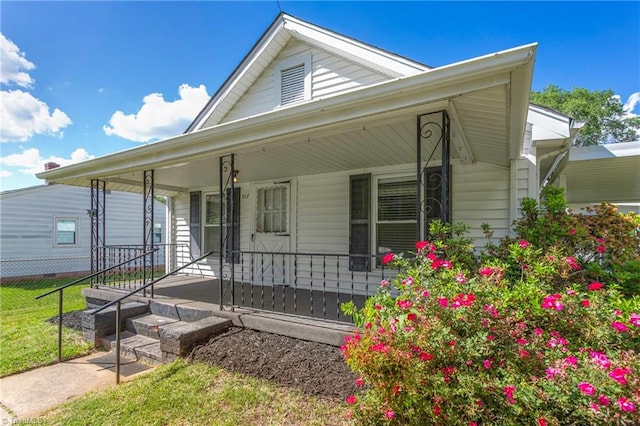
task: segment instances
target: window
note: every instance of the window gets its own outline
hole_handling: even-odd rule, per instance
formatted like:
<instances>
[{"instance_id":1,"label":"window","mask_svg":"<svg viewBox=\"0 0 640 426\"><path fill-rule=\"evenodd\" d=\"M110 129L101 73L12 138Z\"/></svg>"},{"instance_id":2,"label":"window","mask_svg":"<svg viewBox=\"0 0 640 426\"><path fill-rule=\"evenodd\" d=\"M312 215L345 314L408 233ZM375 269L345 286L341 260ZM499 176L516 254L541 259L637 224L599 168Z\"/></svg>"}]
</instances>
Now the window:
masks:
<instances>
[{"instance_id":1,"label":"window","mask_svg":"<svg viewBox=\"0 0 640 426\"><path fill-rule=\"evenodd\" d=\"M376 229L376 253L380 255L390 252L400 253L414 250L418 227L417 214L416 179L407 177L395 177L393 178L378 178L377 183L377 191L375 223Z\"/></svg>"},{"instance_id":2,"label":"window","mask_svg":"<svg viewBox=\"0 0 640 426\"><path fill-rule=\"evenodd\" d=\"M256 231L263 233L288 233L288 186L273 186L275 187L260 188L257 193L257 220Z\"/></svg>"},{"instance_id":3,"label":"window","mask_svg":"<svg viewBox=\"0 0 640 426\"><path fill-rule=\"evenodd\" d=\"M74 246L78 244L78 218L63 218L55 217L55 246Z\"/></svg>"},{"instance_id":4,"label":"window","mask_svg":"<svg viewBox=\"0 0 640 426\"><path fill-rule=\"evenodd\" d=\"M204 252L215 251L219 253L221 249L220 245L221 235L223 231L226 233L226 257L230 257L232 248L231 244L233 239L233 250L237 250L234 254L234 262L238 263L239 255L238 251L240 246L239 224L240 216L240 189L235 187L233 209L235 227L231 231L231 205L229 195L225 198L223 207L225 210L226 221L221 216L220 194L206 194L204 202ZM230 194L230 190L226 193ZM229 234L233 231L233 235Z\"/></svg>"},{"instance_id":5,"label":"window","mask_svg":"<svg viewBox=\"0 0 640 426\"><path fill-rule=\"evenodd\" d=\"M162 226L159 222L154 224L153 233L153 242L154 244L158 244L162 242Z\"/></svg>"},{"instance_id":6,"label":"window","mask_svg":"<svg viewBox=\"0 0 640 426\"><path fill-rule=\"evenodd\" d=\"M363 174L361 175L350 176L350 228L349 247L350 261L349 265L351 271L371 271L370 223L371 211L371 174Z\"/></svg>"},{"instance_id":7,"label":"window","mask_svg":"<svg viewBox=\"0 0 640 426\"><path fill-rule=\"evenodd\" d=\"M311 55L300 55L281 62L275 66L275 72L276 101L279 106L283 106L306 100L311 98L311 75L310 71L311 65Z\"/></svg>"}]
</instances>

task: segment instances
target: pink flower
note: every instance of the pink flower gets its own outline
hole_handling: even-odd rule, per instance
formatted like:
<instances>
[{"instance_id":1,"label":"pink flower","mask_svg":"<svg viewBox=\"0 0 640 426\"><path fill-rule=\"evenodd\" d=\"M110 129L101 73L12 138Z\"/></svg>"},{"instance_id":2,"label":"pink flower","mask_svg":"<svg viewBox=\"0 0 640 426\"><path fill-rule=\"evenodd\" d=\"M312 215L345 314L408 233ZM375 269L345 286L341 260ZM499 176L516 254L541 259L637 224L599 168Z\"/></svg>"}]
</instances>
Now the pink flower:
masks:
<instances>
[{"instance_id":1,"label":"pink flower","mask_svg":"<svg viewBox=\"0 0 640 426\"><path fill-rule=\"evenodd\" d=\"M516 389L515 386L514 386L508 385L510 386L505 386L503 389L503 391L508 400L510 404L514 404L515 403L514 394Z\"/></svg>"},{"instance_id":2,"label":"pink flower","mask_svg":"<svg viewBox=\"0 0 640 426\"><path fill-rule=\"evenodd\" d=\"M385 410L385 417L388 419L393 419L395 415L394 411L390 409L386 409L388 410Z\"/></svg>"},{"instance_id":3,"label":"pink flower","mask_svg":"<svg viewBox=\"0 0 640 426\"><path fill-rule=\"evenodd\" d=\"M487 335L487 340L489 341L493 341L495 340L495 336L493 335Z\"/></svg>"},{"instance_id":4,"label":"pink flower","mask_svg":"<svg viewBox=\"0 0 640 426\"><path fill-rule=\"evenodd\" d=\"M413 306L413 302L409 300L401 300L397 301L397 304L401 309L406 310Z\"/></svg>"},{"instance_id":5,"label":"pink flower","mask_svg":"<svg viewBox=\"0 0 640 426\"><path fill-rule=\"evenodd\" d=\"M598 245L596 248L596 251L599 253L604 253L606 251L606 247L602 245Z\"/></svg>"},{"instance_id":6,"label":"pink flower","mask_svg":"<svg viewBox=\"0 0 640 426\"><path fill-rule=\"evenodd\" d=\"M539 336L540 336L545 332L540 328L535 328L534 331L535 334Z\"/></svg>"},{"instance_id":7,"label":"pink flower","mask_svg":"<svg viewBox=\"0 0 640 426\"><path fill-rule=\"evenodd\" d=\"M528 247L531 244L525 240L520 240L518 244L519 244L519 247L524 249Z\"/></svg>"},{"instance_id":8,"label":"pink flower","mask_svg":"<svg viewBox=\"0 0 640 426\"><path fill-rule=\"evenodd\" d=\"M586 308L588 308L590 305L590 301L585 299L581 301L581 305Z\"/></svg>"},{"instance_id":9,"label":"pink flower","mask_svg":"<svg viewBox=\"0 0 640 426\"><path fill-rule=\"evenodd\" d=\"M526 339L522 338L517 338L516 341L517 344L520 345L524 345L528 344L528 341Z\"/></svg>"},{"instance_id":10,"label":"pink flower","mask_svg":"<svg viewBox=\"0 0 640 426\"><path fill-rule=\"evenodd\" d=\"M483 309L493 317L495 318L499 316L499 313L495 306L491 304L492 305L484 305Z\"/></svg>"},{"instance_id":11,"label":"pink flower","mask_svg":"<svg viewBox=\"0 0 640 426\"><path fill-rule=\"evenodd\" d=\"M380 283L380 287L387 287L389 285L389 281L385 280L382 280Z\"/></svg>"},{"instance_id":12,"label":"pink flower","mask_svg":"<svg viewBox=\"0 0 640 426\"><path fill-rule=\"evenodd\" d=\"M355 395L349 395L346 399L346 403L350 404L351 405L355 404L357 401L357 399Z\"/></svg>"},{"instance_id":13,"label":"pink flower","mask_svg":"<svg viewBox=\"0 0 640 426\"><path fill-rule=\"evenodd\" d=\"M603 406L607 406L610 404L610 400L607 396L603 395L599 395L597 399L599 404Z\"/></svg>"},{"instance_id":14,"label":"pink flower","mask_svg":"<svg viewBox=\"0 0 640 426\"><path fill-rule=\"evenodd\" d=\"M428 247L431 244L427 241L419 241L417 242L416 243L416 249L419 251L423 250L423 249Z\"/></svg>"},{"instance_id":15,"label":"pink flower","mask_svg":"<svg viewBox=\"0 0 640 426\"><path fill-rule=\"evenodd\" d=\"M617 400L617 401L621 410L627 412L631 412L635 411L635 407L632 401L630 401L626 398L622 397Z\"/></svg>"},{"instance_id":16,"label":"pink flower","mask_svg":"<svg viewBox=\"0 0 640 426\"><path fill-rule=\"evenodd\" d=\"M593 395L595 392L595 387L591 384L587 382L580 382L578 386L579 390L583 393L587 395Z\"/></svg>"},{"instance_id":17,"label":"pink flower","mask_svg":"<svg viewBox=\"0 0 640 426\"><path fill-rule=\"evenodd\" d=\"M566 257L565 260L569 265L571 269L576 270L580 270L581 268L574 257Z\"/></svg>"},{"instance_id":18,"label":"pink flower","mask_svg":"<svg viewBox=\"0 0 640 426\"><path fill-rule=\"evenodd\" d=\"M458 273L455 278L457 282L463 284L467 282L467 280L465 277L463 273Z\"/></svg>"},{"instance_id":19,"label":"pink flower","mask_svg":"<svg viewBox=\"0 0 640 426\"><path fill-rule=\"evenodd\" d=\"M593 411L599 411L599 406L595 403L590 403L589 406Z\"/></svg>"},{"instance_id":20,"label":"pink flower","mask_svg":"<svg viewBox=\"0 0 640 426\"><path fill-rule=\"evenodd\" d=\"M449 302L447 298L438 298L437 301L440 306L444 308L446 308L449 304Z\"/></svg>"},{"instance_id":21,"label":"pink flower","mask_svg":"<svg viewBox=\"0 0 640 426\"><path fill-rule=\"evenodd\" d=\"M435 405L434 408L434 414L435 416L439 416L441 412L440 406L439 405Z\"/></svg>"},{"instance_id":22,"label":"pink flower","mask_svg":"<svg viewBox=\"0 0 640 426\"><path fill-rule=\"evenodd\" d=\"M357 377L359 378L356 378L355 382L356 386L363 386L364 382L363 378L361 377Z\"/></svg>"},{"instance_id":23,"label":"pink flower","mask_svg":"<svg viewBox=\"0 0 640 426\"><path fill-rule=\"evenodd\" d=\"M630 316L629 322L633 325L640 327L640 315L636 313L631 313Z\"/></svg>"},{"instance_id":24,"label":"pink flower","mask_svg":"<svg viewBox=\"0 0 640 426\"><path fill-rule=\"evenodd\" d=\"M599 365L602 370L607 369L611 366L611 362L605 354L600 352L593 351L591 352L590 352L589 356L593 362Z\"/></svg>"},{"instance_id":25,"label":"pink flower","mask_svg":"<svg viewBox=\"0 0 640 426\"><path fill-rule=\"evenodd\" d=\"M572 227L569 231L569 235L574 235L576 234L576 230L573 228Z\"/></svg>"},{"instance_id":26,"label":"pink flower","mask_svg":"<svg viewBox=\"0 0 640 426\"><path fill-rule=\"evenodd\" d=\"M593 282L587 286L590 291L596 291L600 289L605 285L599 282Z\"/></svg>"},{"instance_id":27,"label":"pink flower","mask_svg":"<svg viewBox=\"0 0 640 426\"><path fill-rule=\"evenodd\" d=\"M577 357L573 356L569 356L565 358L565 362L568 364L573 366L577 366L578 362L578 361Z\"/></svg>"},{"instance_id":28,"label":"pink flower","mask_svg":"<svg viewBox=\"0 0 640 426\"><path fill-rule=\"evenodd\" d=\"M480 275L485 276L489 276L493 274L493 268L489 267L482 267L484 268L480 268L479 271Z\"/></svg>"},{"instance_id":29,"label":"pink flower","mask_svg":"<svg viewBox=\"0 0 640 426\"><path fill-rule=\"evenodd\" d=\"M540 426L546 426L548 425L547 421L543 418L538 418L537 421L537 425Z\"/></svg>"},{"instance_id":30,"label":"pink flower","mask_svg":"<svg viewBox=\"0 0 640 426\"><path fill-rule=\"evenodd\" d=\"M551 295L544 298L541 304L541 307L545 309L553 309L557 311L563 310L564 306L560 301L560 300L562 296L561 295L556 293Z\"/></svg>"},{"instance_id":31,"label":"pink flower","mask_svg":"<svg viewBox=\"0 0 640 426\"><path fill-rule=\"evenodd\" d=\"M629 368L623 367L617 367L607 375L619 383L626 386L627 382L626 375L631 374L631 370Z\"/></svg>"},{"instance_id":32,"label":"pink flower","mask_svg":"<svg viewBox=\"0 0 640 426\"><path fill-rule=\"evenodd\" d=\"M483 361L483 365L485 369L490 369L492 362L492 360L490 359L486 359Z\"/></svg>"},{"instance_id":33,"label":"pink flower","mask_svg":"<svg viewBox=\"0 0 640 426\"><path fill-rule=\"evenodd\" d=\"M433 359L433 356L430 354L425 352L421 352L419 355L419 360L422 361L429 361Z\"/></svg>"},{"instance_id":34,"label":"pink flower","mask_svg":"<svg viewBox=\"0 0 640 426\"><path fill-rule=\"evenodd\" d=\"M430 296L430 292L428 290L424 290L422 293L422 297L427 298Z\"/></svg>"},{"instance_id":35,"label":"pink flower","mask_svg":"<svg viewBox=\"0 0 640 426\"><path fill-rule=\"evenodd\" d=\"M388 253L383 256L382 261L383 265L386 265L393 261L395 259L395 255L392 253Z\"/></svg>"},{"instance_id":36,"label":"pink flower","mask_svg":"<svg viewBox=\"0 0 640 426\"><path fill-rule=\"evenodd\" d=\"M629 331L627 325L621 322L615 321L611 323L611 326L619 332L621 333Z\"/></svg>"},{"instance_id":37,"label":"pink flower","mask_svg":"<svg viewBox=\"0 0 640 426\"><path fill-rule=\"evenodd\" d=\"M545 370L547 380L552 380L556 377L555 376L560 374L562 372L556 368L550 367Z\"/></svg>"}]
</instances>

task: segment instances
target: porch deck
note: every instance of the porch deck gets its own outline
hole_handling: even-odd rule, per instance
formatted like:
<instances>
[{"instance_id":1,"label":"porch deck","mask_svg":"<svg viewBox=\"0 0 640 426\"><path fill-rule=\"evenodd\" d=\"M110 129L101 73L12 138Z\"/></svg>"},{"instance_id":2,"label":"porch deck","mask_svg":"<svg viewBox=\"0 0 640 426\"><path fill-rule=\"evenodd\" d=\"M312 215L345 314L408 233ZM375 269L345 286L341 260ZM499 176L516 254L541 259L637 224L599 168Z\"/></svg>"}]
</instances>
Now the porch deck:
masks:
<instances>
[{"instance_id":1,"label":"porch deck","mask_svg":"<svg viewBox=\"0 0 640 426\"><path fill-rule=\"evenodd\" d=\"M340 304L352 300L359 307L363 306L366 297L362 295L324 290L316 290L302 289L289 286L273 286L236 282L234 286L234 307L247 308L348 323L352 322L351 317L345 316L340 310ZM178 275L169 277L155 285L154 295L167 297L184 299L214 304L220 304L220 283L218 279L186 275ZM230 303L230 295L225 295L225 302Z\"/></svg>"}]
</instances>

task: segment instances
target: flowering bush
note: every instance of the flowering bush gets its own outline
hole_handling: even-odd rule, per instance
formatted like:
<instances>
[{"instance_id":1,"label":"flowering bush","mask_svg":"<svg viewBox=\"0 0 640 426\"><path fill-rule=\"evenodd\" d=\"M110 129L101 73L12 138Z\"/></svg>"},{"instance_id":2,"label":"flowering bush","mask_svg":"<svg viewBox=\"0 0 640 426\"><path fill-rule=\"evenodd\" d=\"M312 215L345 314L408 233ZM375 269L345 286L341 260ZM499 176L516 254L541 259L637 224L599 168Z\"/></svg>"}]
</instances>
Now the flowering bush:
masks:
<instances>
[{"instance_id":1,"label":"flowering bush","mask_svg":"<svg viewBox=\"0 0 640 426\"><path fill-rule=\"evenodd\" d=\"M360 311L348 303L343 310L354 317L357 330L341 347L347 363L359 376L357 383L363 391L346 399L352 407L350 417L362 424L428 425L433 424L529 424L546 425L569 424L640 424L640 303L637 298L625 298L615 286L603 281L581 282L572 273L584 268L584 260L567 254L562 246L541 247L523 237L500 245L493 254L483 255L481 266L471 269L465 255L457 263L444 256L446 241L417 242L415 259L391 254L383 261L400 272L392 282L383 281L376 295L368 299Z\"/></svg>"}]
</instances>

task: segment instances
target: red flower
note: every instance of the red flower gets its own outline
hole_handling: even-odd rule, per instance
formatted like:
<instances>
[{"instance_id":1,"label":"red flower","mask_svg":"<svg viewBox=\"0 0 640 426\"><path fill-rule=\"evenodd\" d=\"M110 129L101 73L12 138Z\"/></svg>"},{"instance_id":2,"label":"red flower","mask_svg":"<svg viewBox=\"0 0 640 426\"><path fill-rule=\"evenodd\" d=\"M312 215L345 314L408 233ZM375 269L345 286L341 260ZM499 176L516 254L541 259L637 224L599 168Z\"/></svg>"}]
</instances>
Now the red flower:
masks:
<instances>
[{"instance_id":1,"label":"red flower","mask_svg":"<svg viewBox=\"0 0 640 426\"><path fill-rule=\"evenodd\" d=\"M524 249L528 247L531 244L525 240L520 240L518 244L519 244L519 247Z\"/></svg>"},{"instance_id":2,"label":"red flower","mask_svg":"<svg viewBox=\"0 0 640 426\"><path fill-rule=\"evenodd\" d=\"M417 318L417 314L413 313L409 313L407 316L407 319L410 321L415 321Z\"/></svg>"},{"instance_id":3,"label":"red flower","mask_svg":"<svg viewBox=\"0 0 640 426\"><path fill-rule=\"evenodd\" d=\"M508 400L510 404L514 404L515 403L514 394L516 389L515 386L505 386L503 389L503 391Z\"/></svg>"},{"instance_id":4,"label":"red flower","mask_svg":"<svg viewBox=\"0 0 640 426\"><path fill-rule=\"evenodd\" d=\"M596 251L599 253L604 253L606 251L606 247L601 245L599 245L596 247Z\"/></svg>"},{"instance_id":5,"label":"red flower","mask_svg":"<svg viewBox=\"0 0 640 426\"><path fill-rule=\"evenodd\" d=\"M385 412L385 417L388 419L390 419L394 418L395 414L393 410L389 409L388 408Z\"/></svg>"},{"instance_id":6,"label":"red flower","mask_svg":"<svg viewBox=\"0 0 640 426\"><path fill-rule=\"evenodd\" d=\"M631 370L625 367L620 367L616 368L608 374L611 378L615 380L619 383L623 385L627 385L627 380L625 376L628 374L631 374Z\"/></svg>"},{"instance_id":7,"label":"red flower","mask_svg":"<svg viewBox=\"0 0 640 426\"><path fill-rule=\"evenodd\" d=\"M600 289L605 285L599 282L593 282L587 286L590 291L595 291Z\"/></svg>"},{"instance_id":8,"label":"red flower","mask_svg":"<svg viewBox=\"0 0 640 426\"><path fill-rule=\"evenodd\" d=\"M629 331L628 330L628 328L626 324L616 321L615 321L611 323L611 326L619 332L621 333Z\"/></svg>"},{"instance_id":9,"label":"red flower","mask_svg":"<svg viewBox=\"0 0 640 426\"><path fill-rule=\"evenodd\" d=\"M632 401L630 401L626 398L620 397L617 401L620 407L621 411L631 412L635 411L635 407Z\"/></svg>"},{"instance_id":10,"label":"red flower","mask_svg":"<svg viewBox=\"0 0 640 426\"><path fill-rule=\"evenodd\" d=\"M355 380L355 384L358 386L363 386L364 382L365 381L361 378L363 377L359 377Z\"/></svg>"},{"instance_id":11,"label":"red flower","mask_svg":"<svg viewBox=\"0 0 640 426\"><path fill-rule=\"evenodd\" d=\"M640 315L639 315L636 313L631 313L630 316L629 322L633 325L640 327Z\"/></svg>"},{"instance_id":12,"label":"red flower","mask_svg":"<svg viewBox=\"0 0 640 426\"><path fill-rule=\"evenodd\" d=\"M357 400L356 396L354 395L350 395L346 398L346 402L351 405L355 404Z\"/></svg>"},{"instance_id":13,"label":"red flower","mask_svg":"<svg viewBox=\"0 0 640 426\"><path fill-rule=\"evenodd\" d=\"M388 253L383 256L382 261L383 265L386 265L393 261L395 259L395 255L392 253Z\"/></svg>"},{"instance_id":14,"label":"red flower","mask_svg":"<svg viewBox=\"0 0 640 426\"><path fill-rule=\"evenodd\" d=\"M449 302L447 298L438 298L437 301L440 306L444 308L446 308L448 306Z\"/></svg>"},{"instance_id":15,"label":"red flower","mask_svg":"<svg viewBox=\"0 0 640 426\"><path fill-rule=\"evenodd\" d=\"M569 231L569 235L574 235L576 234L576 230L573 228L572 227Z\"/></svg>"},{"instance_id":16,"label":"red flower","mask_svg":"<svg viewBox=\"0 0 640 426\"><path fill-rule=\"evenodd\" d=\"M587 395L593 395L595 392L595 387L591 384L587 382L580 382L578 386L579 390L583 393Z\"/></svg>"},{"instance_id":17,"label":"red flower","mask_svg":"<svg viewBox=\"0 0 640 426\"><path fill-rule=\"evenodd\" d=\"M482 267L484 268L480 268L479 271L480 275L485 276L489 276L493 274L493 269L490 267Z\"/></svg>"},{"instance_id":18,"label":"red flower","mask_svg":"<svg viewBox=\"0 0 640 426\"><path fill-rule=\"evenodd\" d=\"M597 399L601 406L607 406L610 404L610 400L607 396L603 395L599 395Z\"/></svg>"},{"instance_id":19,"label":"red flower","mask_svg":"<svg viewBox=\"0 0 640 426\"><path fill-rule=\"evenodd\" d=\"M537 422L538 426L546 426L548 425L547 421L543 418L539 418L538 420L537 418Z\"/></svg>"},{"instance_id":20,"label":"red flower","mask_svg":"<svg viewBox=\"0 0 640 426\"><path fill-rule=\"evenodd\" d=\"M425 352L421 352L419 355L419 360L422 361L429 361L433 359L433 356L430 354Z\"/></svg>"},{"instance_id":21,"label":"red flower","mask_svg":"<svg viewBox=\"0 0 640 426\"><path fill-rule=\"evenodd\" d=\"M582 306L586 308L590 306L590 301L588 300L582 300L581 303Z\"/></svg>"},{"instance_id":22,"label":"red flower","mask_svg":"<svg viewBox=\"0 0 640 426\"><path fill-rule=\"evenodd\" d=\"M416 248L419 252L420 251L429 246L431 244L427 241L420 241L416 242Z\"/></svg>"}]
</instances>

